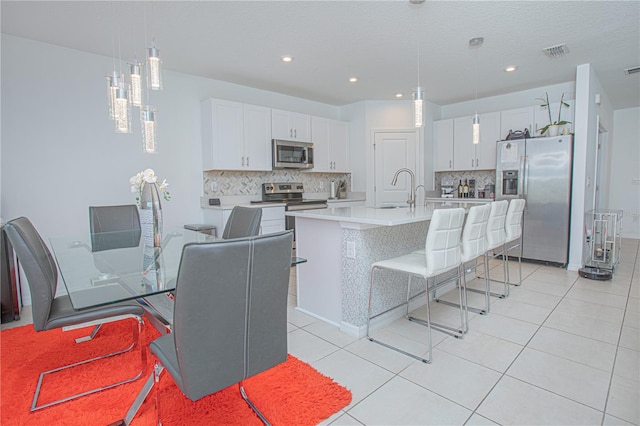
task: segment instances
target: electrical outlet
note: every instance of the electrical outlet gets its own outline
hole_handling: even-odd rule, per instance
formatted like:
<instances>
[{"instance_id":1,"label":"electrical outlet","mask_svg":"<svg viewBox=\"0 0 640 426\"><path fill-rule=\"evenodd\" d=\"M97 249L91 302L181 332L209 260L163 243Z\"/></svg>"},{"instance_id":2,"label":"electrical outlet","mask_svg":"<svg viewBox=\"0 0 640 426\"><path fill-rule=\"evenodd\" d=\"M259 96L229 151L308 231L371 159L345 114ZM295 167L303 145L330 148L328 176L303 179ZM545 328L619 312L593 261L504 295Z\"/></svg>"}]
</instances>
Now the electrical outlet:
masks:
<instances>
[{"instance_id":1,"label":"electrical outlet","mask_svg":"<svg viewBox=\"0 0 640 426\"><path fill-rule=\"evenodd\" d=\"M218 186L217 182L211 182L211 191L216 192L218 191Z\"/></svg>"},{"instance_id":2,"label":"electrical outlet","mask_svg":"<svg viewBox=\"0 0 640 426\"><path fill-rule=\"evenodd\" d=\"M347 243L347 258L355 259L356 257L355 242L349 241Z\"/></svg>"}]
</instances>

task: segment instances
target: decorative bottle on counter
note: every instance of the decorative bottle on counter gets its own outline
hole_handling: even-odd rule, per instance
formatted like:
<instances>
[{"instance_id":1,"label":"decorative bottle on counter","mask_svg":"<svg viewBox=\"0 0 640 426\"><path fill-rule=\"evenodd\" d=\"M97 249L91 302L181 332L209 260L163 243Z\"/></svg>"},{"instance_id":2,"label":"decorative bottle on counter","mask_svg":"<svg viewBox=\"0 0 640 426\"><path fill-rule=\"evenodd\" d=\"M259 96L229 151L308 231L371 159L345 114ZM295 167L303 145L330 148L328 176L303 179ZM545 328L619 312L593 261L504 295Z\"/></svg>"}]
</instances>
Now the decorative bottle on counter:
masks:
<instances>
[{"instance_id":1,"label":"decorative bottle on counter","mask_svg":"<svg viewBox=\"0 0 640 426\"><path fill-rule=\"evenodd\" d=\"M463 198L468 198L469 196L469 187L467 181L467 179L465 179L465 182L463 188Z\"/></svg>"},{"instance_id":2,"label":"decorative bottle on counter","mask_svg":"<svg viewBox=\"0 0 640 426\"><path fill-rule=\"evenodd\" d=\"M458 194L458 198L463 198L463 189L462 180L460 180L457 189Z\"/></svg>"}]
</instances>

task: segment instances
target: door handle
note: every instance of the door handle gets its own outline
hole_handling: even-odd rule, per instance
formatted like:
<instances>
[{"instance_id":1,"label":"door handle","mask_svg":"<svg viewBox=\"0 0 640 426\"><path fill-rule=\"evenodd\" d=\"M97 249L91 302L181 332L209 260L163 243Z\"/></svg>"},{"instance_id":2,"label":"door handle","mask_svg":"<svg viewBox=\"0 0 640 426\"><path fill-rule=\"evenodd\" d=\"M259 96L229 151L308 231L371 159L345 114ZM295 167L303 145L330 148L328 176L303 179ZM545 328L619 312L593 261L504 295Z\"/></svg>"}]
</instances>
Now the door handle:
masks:
<instances>
[{"instance_id":1,"label":"door handle","mask_svg":"<svg viewBox=\"0 0 640 426\"><path fill-rule=\"evenodd\" d=\"M524 192L524 167L525 157L520 155L519 166L518 189L518 194L523 194Z\"/></svg>"},{"instance_id":2,"label":"door handle","mask_svg":"<svg viewBox=\"0 0 640 426\"><path fill-rule=\"evenodd\" d=\"M523 195L526 197L528 193L528 179L529 161L528 156L525 156L524 166L525 168L524 178L523 187Z\"/></svg>"}]
</instances>

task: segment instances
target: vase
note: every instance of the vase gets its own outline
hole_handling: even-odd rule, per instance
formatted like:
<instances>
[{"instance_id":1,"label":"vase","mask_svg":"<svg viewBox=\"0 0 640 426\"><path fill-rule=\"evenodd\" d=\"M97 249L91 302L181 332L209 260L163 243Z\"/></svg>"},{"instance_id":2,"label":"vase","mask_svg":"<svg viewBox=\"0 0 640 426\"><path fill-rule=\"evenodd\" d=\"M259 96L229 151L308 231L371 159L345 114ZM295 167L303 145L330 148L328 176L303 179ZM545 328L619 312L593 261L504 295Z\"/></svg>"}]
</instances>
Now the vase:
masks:
<instances>
[{"instance_id":1,"label":"vase","mask_svg":"<svg viewBox=\"0 0 640 426\"><path fill-rule=\"evenodd\" d=\"M160 195L158 187L156 183L151 183L143 182L140 193L140 209L139 209L142 234L142 238L144 242L145 246L157 247L161 247L161 243L163 226L163 222Z\"/></svg>"},{"instance_id":2,"label":"vase","mask_svg":"<svg viewBox=\"0 0 640 426\"><path fill-rule=\"evenodd\" d=\"M545 136L549 136L550 137L554 136L558 136L560 129L563 126L557 125L550 125L547 130Z\"/></svg>"}]
</instances>

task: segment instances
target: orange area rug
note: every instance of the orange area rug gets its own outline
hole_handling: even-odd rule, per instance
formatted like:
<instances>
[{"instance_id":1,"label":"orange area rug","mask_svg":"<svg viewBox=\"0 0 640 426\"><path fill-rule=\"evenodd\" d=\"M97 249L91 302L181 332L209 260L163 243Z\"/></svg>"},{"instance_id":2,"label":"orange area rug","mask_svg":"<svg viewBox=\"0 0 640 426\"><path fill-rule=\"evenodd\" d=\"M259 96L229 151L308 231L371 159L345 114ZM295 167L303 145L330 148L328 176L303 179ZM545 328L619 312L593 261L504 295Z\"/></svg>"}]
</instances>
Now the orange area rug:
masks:
<instances>
[{"instance_id":1,"label":"orange area rug","mask_svg":"<svg viewBox=\"0 0 640 426\"><path fill-rule=\"evenodd\" d=\"M31 324L0 332L0 376L1 380L0 425L106 425L124 417L126 412L152 370L154 359L149 353L143 377L133 382L34 412L29 411L40 372L126 347L131 341L132 319L104 325L93 341L76 344L73 339L90 334L91 328L66 332L55 330L36 333ZM286 362L246 380L244 386L249 397L273 425L314 425L329 417L351 402L351 392L305 363L290 355ZM236 385L194 402L185 397L165 370L162 375L159 388L160 414L163 425L262 425L261 421L243 400ZM59 372L44 379L39 404L133 376L139 368L139 352L135 351L74 368L68 373ZM131 426L156 425L155 388L150 394L133 421ZM144 326L142 339L144 347L159 335L153 327Z\"/></svg>"}]
</instances>

